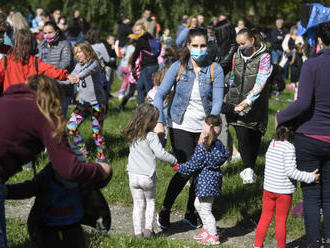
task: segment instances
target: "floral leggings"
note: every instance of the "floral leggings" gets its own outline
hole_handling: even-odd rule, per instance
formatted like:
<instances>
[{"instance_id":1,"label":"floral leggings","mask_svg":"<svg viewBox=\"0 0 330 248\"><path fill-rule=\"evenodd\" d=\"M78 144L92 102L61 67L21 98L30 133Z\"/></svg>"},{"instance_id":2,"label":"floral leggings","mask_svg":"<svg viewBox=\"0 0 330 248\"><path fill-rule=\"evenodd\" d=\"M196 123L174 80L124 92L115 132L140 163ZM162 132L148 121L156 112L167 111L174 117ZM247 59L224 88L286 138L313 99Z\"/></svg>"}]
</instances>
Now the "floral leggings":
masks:
<instances>
[{"instance_id":1,"label":"floral leggings","mask_svg":"<svg viewBox=\"0 0 330 248\"><path fill-rule=\"evenodd\" d=\"M70 118L67 124L67 128L69 132L69 134L73 139L74 144L79 147L83 154L86 155L87 153L86 146L80 133L78 129L81 123L90 115L92 116L91 124L92 124L93 137L97 148L98 160L103 162L105 159L105 140L102 134L102 129L104 118L103 114L104 110L104 106L102 104L88 105L84 105L79 103L76 107L72 113Z\"/></svg>"},{"instance_id":2,"label":"floral leggings","mask_svg":"<svg viewBox=\"0 0 330 248\"><path fill-rule=\"evenodd\" d=\"M156 173L151 177L130 172L129 173L129 184L133 199L133 220L134 234L138 235L142 234L142 230L143 214L145 208L145 229L153 230L153 222L155 211L156 182Z\"/></svg>"}]
</instances>

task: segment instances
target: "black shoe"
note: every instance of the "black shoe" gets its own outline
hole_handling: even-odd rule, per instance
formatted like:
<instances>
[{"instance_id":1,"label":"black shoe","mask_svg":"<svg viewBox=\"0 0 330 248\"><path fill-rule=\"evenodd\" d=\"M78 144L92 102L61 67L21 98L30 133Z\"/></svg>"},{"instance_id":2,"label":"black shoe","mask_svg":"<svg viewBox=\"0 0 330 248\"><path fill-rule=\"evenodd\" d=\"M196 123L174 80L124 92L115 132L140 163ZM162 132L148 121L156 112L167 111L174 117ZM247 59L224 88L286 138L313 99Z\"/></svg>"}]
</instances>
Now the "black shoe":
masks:
<instances>
[{"instance_id":1,"label":"black shoe","mask_svg":"<svg viewBox=\"0 0 330 248\"><path fill-rule=\"evenodd\" d=\"M119 112L123 110L125 108L121 105L119 105L114 109L118 112Z\"/></svg>"},{"instance_id":2,"label":"black shoe","mask_svg":"<svg viewBox=\"0 0 330 248\"><path fill-rule=\"evenodd\" d=\"M166 210L162 209L157 215L157 223L159 227L163 229L167 229L170 225L170 210Z\"/></svg>"},{"instance_id":3,"label":"black shoe","mask_svg":"<svg viewBox=\"0 0 330 248\"><path fill-rule=\"evenodd\" d=\"M183 221L185 223L191 226L191 227L196 229L197 228L201 227L201 221L198 215L199 214L191 213L186 213L184 218Z\"/></svg>"}]
</instances>

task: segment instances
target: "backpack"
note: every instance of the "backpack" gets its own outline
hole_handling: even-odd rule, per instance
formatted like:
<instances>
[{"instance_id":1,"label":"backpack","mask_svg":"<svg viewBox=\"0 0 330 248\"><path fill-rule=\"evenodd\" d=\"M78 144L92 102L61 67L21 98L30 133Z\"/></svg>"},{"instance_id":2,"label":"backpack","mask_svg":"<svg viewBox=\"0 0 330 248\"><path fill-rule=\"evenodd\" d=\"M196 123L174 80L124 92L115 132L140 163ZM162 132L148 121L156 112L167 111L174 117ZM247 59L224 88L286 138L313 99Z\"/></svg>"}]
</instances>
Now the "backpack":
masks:
<instances>
[{"instance_id":1,"label":"backpack","mask_svg":"<svg viewBox=\"0 0 330 248\"><path fill-rule=\"evenodd\" d=\"M161 51L161 44L159 40L155 38L152 38L148 40L150 47L152 56L158 57Z\"/></svg>"}]
</instances>

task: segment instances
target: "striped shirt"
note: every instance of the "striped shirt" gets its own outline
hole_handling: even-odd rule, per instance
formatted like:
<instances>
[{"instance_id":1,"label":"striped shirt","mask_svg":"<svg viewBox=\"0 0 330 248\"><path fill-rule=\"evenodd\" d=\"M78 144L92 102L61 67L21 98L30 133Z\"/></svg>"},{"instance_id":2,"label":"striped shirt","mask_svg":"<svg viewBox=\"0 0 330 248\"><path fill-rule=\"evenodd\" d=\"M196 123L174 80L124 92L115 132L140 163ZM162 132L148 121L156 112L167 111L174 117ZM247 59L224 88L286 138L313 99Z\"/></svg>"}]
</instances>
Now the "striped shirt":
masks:
<instances>
[{"instance_id":1,"label":"striped shirt","mask_svg":"<svg viewBox=\"0 0 330 248\"><path fill-rule=\"evenodd\" d=\"M308 183L312 183L314 180L314 174L310 172L299 171L296 167L296 158L294 145L287 141L278 141L272 140L267 151L266 156L265 168L264 185L264 189L271 192L275 193L284 194L291 194L295 192L296 188L295 183L291 179Z\"/></svg>"}]
</instances>

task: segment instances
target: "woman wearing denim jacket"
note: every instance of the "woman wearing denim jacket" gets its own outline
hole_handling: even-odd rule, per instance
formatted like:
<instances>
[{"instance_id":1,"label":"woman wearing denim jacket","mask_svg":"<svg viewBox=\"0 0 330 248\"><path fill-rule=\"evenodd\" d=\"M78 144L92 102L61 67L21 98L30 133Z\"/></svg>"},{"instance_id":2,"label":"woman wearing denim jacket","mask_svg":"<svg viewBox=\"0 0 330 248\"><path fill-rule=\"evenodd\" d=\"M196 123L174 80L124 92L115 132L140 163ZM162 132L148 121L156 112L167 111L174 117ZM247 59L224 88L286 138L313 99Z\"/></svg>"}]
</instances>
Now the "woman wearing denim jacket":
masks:
<instances>
[{"instance_id":1,"label":"woman wearing denim jacket","mask_svg":"<svg viewBox=\"0 0 330 248\"><path fill-rule=\"evenodd\" d=\"M207 51L207 34L205 30L201 29L191 29L188 34L185 47L181 53L180 59L169 68L155 97L154 104L159 110L160 116L155 131L158 133L164 133L163 118L163 101L174 85L175 90L169 108L170 138L173 149L179 163L184 163L190 159L196 146L201 132L205 117L210 114L217 115L220 113L223 98L224 78L223 70L220 65L214 64L212 69L211 64L208 60ZM177 172L171 180L163 203L163 207L158 217L158 224L163 228L167 228L170 223L170 210L176 198L182 190L189 178ZM197 227L197 214L195 214L194 202L195 198L194 187L194 179L190 189L185 217L184 221L193 227ZM176 81L181 65L183 69L179 79ZM213 70L214 78L211 75Z\"/></svg>"}]
</instances>

